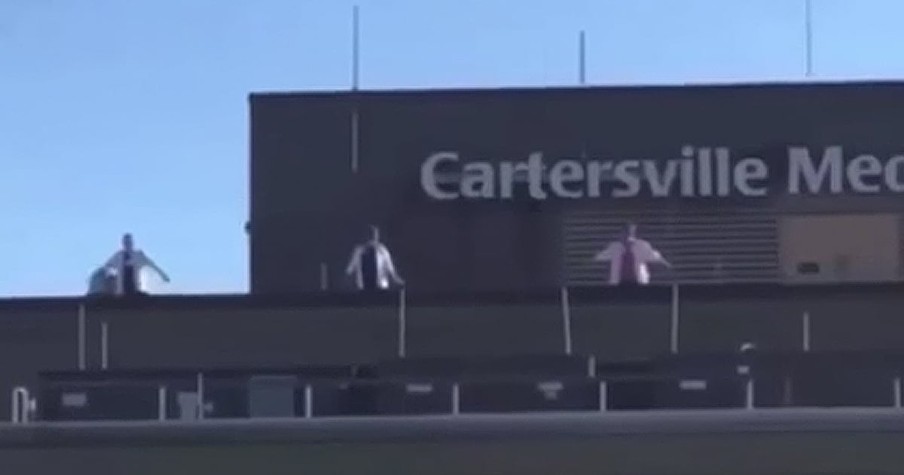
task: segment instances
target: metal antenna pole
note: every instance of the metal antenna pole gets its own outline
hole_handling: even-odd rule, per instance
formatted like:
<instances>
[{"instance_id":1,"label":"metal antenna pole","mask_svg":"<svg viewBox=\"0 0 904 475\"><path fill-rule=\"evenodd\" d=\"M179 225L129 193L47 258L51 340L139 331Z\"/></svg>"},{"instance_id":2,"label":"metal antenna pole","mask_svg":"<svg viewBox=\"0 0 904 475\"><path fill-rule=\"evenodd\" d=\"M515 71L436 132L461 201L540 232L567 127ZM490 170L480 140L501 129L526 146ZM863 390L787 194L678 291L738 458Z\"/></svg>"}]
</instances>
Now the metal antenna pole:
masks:
<instances>
[{"instance_id":1,"label":"metal antenna pole","mask_svg":"<svg viewBox=\"0 0 904 475\"><path fill-rule=\"evenodd\" d=\"M359 85L360 57L360 35L359 6L354 4L352 18L352 90L358 90Z\"/></svg>"},{"instance_id":2,"label":"metal antenna pole","mask_svg":"<svg viewBox=\"0 0 904 475\"><path fill-rule=\"evenodd\" d=\"M360 59L359 6L354 4L352 14L352 42L351 87L352 91L357 91L359 87ZM354 104L350 119L351 120L350 129L350 168L353 173L357 173L359 168L359 116L357 103Z\"/></svg>"},{"instance_id":3,"label":"metal antenna pole","mask_svg":"<svg viewBox=\"0 0 904 475\"><path fill-rule=\"evenodd\" d=\"M578 70L579 78L579 85L586 85L586 36L583 30L579 34L579 43L578 47L579 63L579 72Z\"/></svg>"},{"instance_id":4,"label":"metal antenna pole","mask_svg":"<svg viewBox=\"0 0 904 475\"><path fill-rule=\"evenodd\" d=\"M805 0L805 55L806 67L805 74L808 79L813 76L813 45L812 10L812 0Z\"/></svg>"}]
</instances>

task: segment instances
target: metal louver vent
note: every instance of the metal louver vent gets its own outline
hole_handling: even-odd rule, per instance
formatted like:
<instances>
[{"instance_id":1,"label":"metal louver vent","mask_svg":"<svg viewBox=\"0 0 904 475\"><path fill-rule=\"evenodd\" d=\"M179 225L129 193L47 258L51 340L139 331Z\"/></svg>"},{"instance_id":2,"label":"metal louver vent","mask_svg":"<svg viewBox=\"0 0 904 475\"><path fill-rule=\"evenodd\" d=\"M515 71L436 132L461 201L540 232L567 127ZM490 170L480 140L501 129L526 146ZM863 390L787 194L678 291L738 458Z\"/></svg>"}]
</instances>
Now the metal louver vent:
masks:
<instances>
[{"instance_id":1,"label":"metal louver vent","mask_svg":"<svg viewBox=\"0 0 904 475\"><path fill-rule=\"evenodd\" d=\"M898 233L900 240L900 246L901 251L900 255L904 257L904 214L899 215L899 233ZM898 279L904 279L904 267L898 269Z\"/></svg>"},{"instance_id":2,"label":"metal louver vent","mask_svg":"<svg viewBox=\"0 0 904 475\"><path fill-rule=\"evenodd\" d=\"M563 224L564 274L567 285L599 285L608 282L608 264L593 262L593 255L619 236L628 220L639 225L639 236L649 241L672 262L674 269L652 268L652 282L703 283L772 282L780 280L778 227L776 216L757 212L730 210L698 214L672 213L666 211L627 215L604 211L575 210L566 213Z\"/></svg>"}]
</instances>

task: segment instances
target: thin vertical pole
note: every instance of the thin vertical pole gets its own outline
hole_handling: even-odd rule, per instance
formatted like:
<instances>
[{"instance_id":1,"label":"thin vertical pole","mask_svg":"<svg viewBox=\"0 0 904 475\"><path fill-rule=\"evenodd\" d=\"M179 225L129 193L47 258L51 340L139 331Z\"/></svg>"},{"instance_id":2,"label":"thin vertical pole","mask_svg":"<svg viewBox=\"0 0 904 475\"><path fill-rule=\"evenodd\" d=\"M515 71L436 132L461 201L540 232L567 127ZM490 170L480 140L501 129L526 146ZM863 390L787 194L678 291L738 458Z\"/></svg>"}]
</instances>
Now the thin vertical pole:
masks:
<instances>
[{"instance_id":1,"label":"thin vertical pole","mask_svg":"<svg viewBox=\"0 0 904 475\"><path fill-rule=\"evenodd\" d=\"M894 406L897 410L902 408L902 381L900 377L896 377L893 381L893 390Z\"/></svg>"},{"instance_id":2,"label":"thin vertical pole","mask_svg":"<svg viewBox=\"0 0 904 475\"><path fill-rule=\"evenodd\" d=\"M599 412L606 412L608 409L608 387L606 381L599 381Z\"/></svg>"},{"instance_id":3,"label":"thin vertical pole","mask_svg":"<svg viewBox=\"0 0 904 475\"><path fill-rule=\"evenodd\" d=\"M585 31L581 30L579 34L578 57L578 79L580 85L586 85L586 38Z\"/></svg>"},{"instance_id":4,"label":"thin vertical pole","mask_svg":"<svg viewBox=\"0 0 904 475\"><path fill-rule=\"evenodd\" d=\"M813 43L812 16L812 0L804 0L805 4L805 31L806 77L809 78L813 76L813 59L812 55Z\"/></svg>"},{"instance_id":5,"label":"thin vertical pole","mask_svg":"<svg viewBox=\"0 0 904 475\"><path fill-rule=\"evenodd\" d=\"M564 348L565 355L572 355L572 334L571 325L570 302L569 292L567 286L562 286L560 296L562 317L563 321L562 326L563 330Z\"/></svg>"},{"instance_id":6,"label":"thin vertical pole","mask_svg":"<svg viewBox=\"0 0 904 475\"><path fill-rule=\"evenodd\" d=\"M329 280L328 267L326 262L322 262L320 266L320 285L321 291L327 291L329 287Z\"/></svg>"},{"instance_id":7,"label":"thin vertical pole","mask_svg":"<svg viewBox=\"0 0 904 475\"><path fill-rule=\"evenodd\" d=\"M351 152L350 156L351 160L351 169L353 173L357 173L359 166L359 114L357 104L355 104L351 114L351 125L350 144Z\"/></svg>"},{"instance_id":8,"label":"thin vertical pole","mask_svg":"<svg viewBox=\"0 0 904 475\"><path fill-rule=\"evenodd\" d=\"M680 308L679 286L675 284L672 285L671 300L670 346L670 350L673 354L677 354L679 351L679 346Z\"/></svg>"},{"instance_id":9,"label":"thin vertical pole","mask_svg":"<svg viewBox=\"0 0 904 475\"><path fill-rule=\"evenodd\" d=\"M311 384L306 384L304 390L304 418L312 418L314 413L313 407L314 401L314 397L313 388Z\"/></svg>"},{"instance_id":10,"label":"thin vertical pole","mask_svg":"<svg viewBox=\"0 0 904 475\"><path fill-rule=\"evenodd\" d=\"M460 415L460 388L459 383L453 383L451 394L451 411L453 415Z\"/></svg>"},{"instance_id":11,"label":"thin vertical pole","mask_svg":"<svg viewBox=\"0 0 904 475\"><path fill-rule=\"evenodd\" d=\"M22 417L21 416L22 412L21 401L21 386L13 389L12 393L11 402L11 421L13 424L17 424L21 422Z\"/></svg>"},{"instance_id":12,"label":"thin vertical pole","mask_svg":"<svg viewBox=\"0 0 904 475\"><path fill-rule=\"evenodd\" d=\"M167 387L164 385L160 385L158 388L158 420L163 421L167 419Z\"/></svg>"},{"instance_id":13,"label":"thin vertical pole","mask_svg":"<svg viewBox=\"0 0 904 475\"><path fill-rule=\"evenodd\" d=\"M354 5L352 13L352 42L351 87L352 91L357 91L359 87L360 63L360 10L358 5ZM353 173L357 173L359 162L359 116L357 103L354 103L351 119L351 169Z\"/></svg>"},{"instance_id":14,"label":"thin vertical pole","mask_svg":"<svg viewBox=\"0 0 904 475\"><path fill-rule=\"evenodd\" d=\"M407 350L407 293L405 288L401 288L399 295L398 328L398 356L403 359L406 356Z\"/></svg>"},{"instance_id":15,"label":"thin vertical pole","mask_svg":"<svg viewBox=\"0 0 904 475\"><path fill-rule=\"evenodd\" d=\"M793 406L793 381L790 374L786 374L783 381L783 389L782 406Z\"/></svg>"},{"instance_id":16,"label":"thin vertical pole","mask_svg":"<svg viewBox=\"0 0 904 475\"><path fill-rule=\"evenodd\" d=\"M28 389L20 386L13 389L12 393L11 410L11 422L15 424L22 423L28 423L30 414L32 407L31 398Z\"/></svg>"},{"instance_id":17,"label":"thin vertical pole","mask_svg":"<svg viewBox=\"0 0 904 475\"><path fill-rule=\"evenodd\" d=\"M811 345L810 318L809 312L804 312L802 316L802 350L809 353Z\"/></svg>"},{"instance_id":18,"label":"thin vertical pole","mask_svg":"<svg viewBox=\"0 0 904 475\"><path fill-rule=\"evenodd\" d=\"M78 308L78 331L77 340L78 362L78 369L82 371L86 370L86 313L84 304L80 304Z\"/></svg>"},{"instance_id":19,"label":"thin vertical pole","mask_svg":"<svg viewBox=\"0 0 904 475\"><path fill-rule=\"evenodd\" d=\"M748 376L746 383L745 407L747 410L751 410L755 408L755 396L754 381L752 376Z\"/></svg>"},{"instance_id":20,"label":"thin vertical pole","mask_svg":"<svg viewBox=\"0 0 904 475\"><path fill-rule=\"evenodd\" d=\"M11 413L11 418L10 422L17 425L20 421L20 406L19 397L17 389L13 390L11 397L11 408L10 415Z\"/></svg>"},{"instance_id":21,"label":"thin vertical pole","mask_svg":"<svg viewBox=\"0 0 904 475\"><path fill-rule=\"evenodd\" d=\"M204 419L205 414L204 389L204 377L202 372L197 372L196 389L196 409L197 413L196 415L197 419Z\"/></svg>"},{"instance_id":22,"label":"thin vertical pole","mask_svg":"<svg viewBox=\"0 0 904 475\"><path fill-rule=\"evenodd\" d=\"M108 369L109 359L109 326L108 322L101 322L101 369L105 370Z\"/></svg>"},{"instance_id":23,"label":"thin vertical pole","mask_svg":"<svg viewBox=\"0 0 904 475\"><path fill-rule=\"evenodd\" d=\"M358 5L353 5L352 22L352 90L354 91L358 90L359 86L360 49L360 32L359 9Z\"/></svg>"}]
</instances>

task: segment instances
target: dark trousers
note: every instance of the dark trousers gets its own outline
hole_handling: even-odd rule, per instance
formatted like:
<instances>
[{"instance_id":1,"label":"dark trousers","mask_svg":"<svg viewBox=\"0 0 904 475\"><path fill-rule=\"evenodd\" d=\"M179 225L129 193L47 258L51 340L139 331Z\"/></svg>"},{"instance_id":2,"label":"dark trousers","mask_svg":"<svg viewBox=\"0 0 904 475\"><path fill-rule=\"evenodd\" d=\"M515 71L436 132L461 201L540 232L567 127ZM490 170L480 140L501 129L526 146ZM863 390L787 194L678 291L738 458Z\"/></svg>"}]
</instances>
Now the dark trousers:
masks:
<instances>
[{"instance_id":1,"label":"dark trousers","mask_svg":"<svg viewBox=\"0 0 904 475\"><path fill-rule=\"evenodd\" d=\"M123 268L122 285L122 294L126 296L145 295L139 288L138 285L137 270L132 267L127 266Z\"/></svg>"},{"instance_id":2,"label":"dark trousers","mask_svg":"<svg viewBox=\"0 0 904 475\"><path fill-rule=\"evenodd\" d=\"M377 284L377 282L375 278L372 279L364 278L362 282L363 286L361 290L368 292L373 292L377 291L382 290Z\"/></svg>"}]
</instances>

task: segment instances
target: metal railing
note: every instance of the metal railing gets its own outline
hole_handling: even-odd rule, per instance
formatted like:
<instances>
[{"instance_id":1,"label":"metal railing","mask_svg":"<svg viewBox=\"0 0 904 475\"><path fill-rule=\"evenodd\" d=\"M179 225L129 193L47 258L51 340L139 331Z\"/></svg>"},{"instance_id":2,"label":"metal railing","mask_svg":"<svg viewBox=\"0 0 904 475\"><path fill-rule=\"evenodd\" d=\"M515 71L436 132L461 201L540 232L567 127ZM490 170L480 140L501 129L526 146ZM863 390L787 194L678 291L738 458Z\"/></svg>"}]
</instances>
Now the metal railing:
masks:
<instances>
[{"instance_id":1,"label":"metal railing","mask_svg":"<svg viewBox=\"0 0 904 475\"><path fill-rule=\"evenodd\" d=\"M558 400L560 394L583 394L585 399L594 384L598 385L598 401L594 409L584 403L577 409L572 408L574 399L562 406L557 402L537 403L537 393L532 396L536 408L526 412L563 410L574 411L605 412L626 410L625 400L633 407L633 398L638 387L633 383L656 383L653 395L664 389L674 399L674 394L699 392L700 396L691 396L694 403L689 406L674 402L643 407L650 411L684 407L692 410L725 409L727 400L734 409L747 411L778 407L808 407L806 403L796 404L790 399L778 403L774 400L757 401L757 387L752 368L746 363L738 363L733 377L727 374L703 379L673 376L660 377L596 378L595 358L589 356L585 377L576 376L527 380L457 380L441 382L401 382L394 380L365 380L353 381L358 386L376 388L384 387L396 392L390 386L404 384L405 398L432 393L437 390L437 383L447 391L448 408L427 412L437 415L456 415L470 413L475 409L465 409L462 404L463 395L475 389L480 395L486 391L486 384L514 382L523 386L526 395L531 391L529 384L548 401ZM208 378L204 371L195 373L194 394L188 393L194 399L189 403L179 402L178 416L171 415L168 401L172 393L166 383L148 385L148 390L157 392L157 414L146 417L157 421L180 420L203 420L209 417L221 418L214 409L214 403L207 394ZM35 419L38 400L32 397L28 389L20 386L12 391L11 423L26 424ZM319 386L296 378L290 391L302 391L301 411L288 414L284 417L311 419L318 416L315 389ZM885 406L900 410L904 409L904 379L900 375L889 378L891 397ZM90 407L91 390L77 384L71 391L80 394ZM251 398L251 375L246 382L237 384L233 390L249 392L247 397ZM856 404L840 404L835 407L874 407L876 399L870 395L872 403ZM725 386L726 381L741 392L726 399ZM101 384L108 388L117 384L118 378ZM135 387L135 381L122 381L123 387ZM330 401L327 406L335 409L335 401ZM372 417L395 415L374 413ZM247 418L254 418L254 412L249 412ZM329 388L335 387L335 383L326 383ZM716 393L706 393L712 387ZM62 389L63 401L67 391ZM612 394L617 397L613 406ZM487 413L484 408L478 413Z\"/></svg>"},{"instance_id":2,"label":"metal railing","mask_svg":"<svg viewBox=\"0 0 904 475\"><path fill-rule=\"evenodd\" d=\"M212 410L212 406L205 396L205 378L203 373L198 373L197 378L196 396L194 410L179 417L171 417L168 411L168 400L170 393L166 385L158 385L157 390L157 409L156 420L162 422L173 420L203 420L207 418L207 413ZM17 387L12 394L12 424L26 424L32 421L36 408L37 401L31 397L27 388ZM469 412L462 410L462 395L465 387L457 381L448 385L448 412L434 412L435 415L461 415ZM314 385L306 383L303 387L303 408L301 414L294 414L290 417L309 419L317 417ZM610 381L600 380L598 384L598 402L596 408L582 407L581 412L610 412ZM545 394L548 399L554 399L565 389L564 382L557 380L547 380L535 382L535 389ZM754 378L748 378L744 384L745 392L742 405L736 409L744 410L756 410ZM706 380L690 380L675 381L683 388L689 391L702 390L706 388ZM901 379L896 377L893 388L895 398L894 407L901 409ZM418 392L434 392L434 384L419 384L428 388ZM407 386L416 386L412 382ZM379 414L371 417L381 417ZM249 414L248 418L255 418ZM413 392L409 387L408 392Z\"/></svg>"},{"instance_id":3,"label":"metal railing","mask_svg":"<svg viewBox=\"0 0 904 475\"><path fill-rule=\"evenodd\" d=\"M680 285L674 284L670 288L669 325L669 351L674 354L679 354L681 347L681 308ZM562 343L563 354L572 355L574 350L572 324L572 305L569 287L562 286L559 293L561 324L563 338ZM407 293L403 288L399 293L398 318L399 357L405 357L407 345ZM801 347L802 351L807 352L811 351L811 320L809 311L804 311L801 315L802 340Z\"/></svg>"},{"instance_id":4,"label":"metal railing","mask_svg":"<svg viewBox=\"0 0 904 475\"><path fill-rule=\"evenodd\" d=\"M14 424L26 424L31 421L32 415L36 410L36 405L37 401L30 396L29 390L25 387L20 386L12 389L11 400L11 422Z\"/></svg>"},{"instance_id":5,"label":"metal railing","mask_svg":"<svg viewBox=\"0 0 904 475\"><path fill-rule=\"evenodd\" d=\"M574 308L569 288L563 285L559 293L563 353L569 355L574 353L572 317ZM88 356L89 334L98 335L97 331L90 331L87 307L82 303L77 309L77 366L79 370L87 370L90 365ZM36 412L37 401L31 397L28 388L18 386L12 392L11 421L20 424L29 422ZM673 354L681 351L681 306L680 285L672 285L669 311L670 333L670 349ZM408 351L408 293L403 289L398 292L398 342L397 353L400 358L406 358ZM109 369L111 360L111 323L102 320L99 324L99 340L100 369ZM811 338L812 318L810 311L803 311L800 316L801 334L801 351L806 352L813 350L813 342ZM747 377L744 409L756 409L754 380L749 374L749 368L738 367L738 375ZM203 419L208 409L204 401L204 373L197 373L197 402L196 413L199 419ZM158 387L158 419L168 420L168 396L170 392L166 385ZM894 408L904 408L904 384L901 377L896 377L892 382ZM313 417L315 412L313 387L309 385L304 388L304 417ZM453 415L461 412L461 386L456 382L452 387L450 396ZM609 399L609 381L600 381L600 410L606 410ZM596 363L592 355L588 361L588 377L595 379Z\"/></svg>"},{"instance_id":6,"label":"metal railing","mask_svg":"<svg viewBox=\"0 0 904 475\"><path fill-rule=\"evenodd\" d=\"M569 288L563 285L559 293L562 340L562 352L570 356L575 350L573 340L572 312L573 306ZM669 351L675 355L681 352L681 308L680 285L671 285L671 300L669 308ZM398 292L397 309L397 356L404 359L408 353L408 292L403 289ZM78 306L77 359L77 367L81 370L88 369L87 349L88 345L88 327L86 306L83 304ZM109 369L111 360L110 339L111 323L103 320L100 324L100 369ZM810 352L813 347L811 338L812 322L810 311L802 311L801 316L801 351Z\"/></svg>"}]
</instances>

